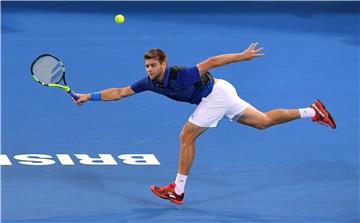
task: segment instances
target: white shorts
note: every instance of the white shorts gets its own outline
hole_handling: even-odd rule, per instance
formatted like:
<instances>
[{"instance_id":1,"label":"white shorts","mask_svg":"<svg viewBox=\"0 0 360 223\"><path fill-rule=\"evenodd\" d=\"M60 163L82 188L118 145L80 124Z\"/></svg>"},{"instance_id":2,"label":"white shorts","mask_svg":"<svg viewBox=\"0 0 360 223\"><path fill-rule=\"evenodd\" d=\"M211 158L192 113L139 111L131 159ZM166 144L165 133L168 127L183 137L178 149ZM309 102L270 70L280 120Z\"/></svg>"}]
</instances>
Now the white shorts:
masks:
<instances>
[{"instance_id":1,"label":"white shorts","mask_svg":"<svg viewBox=\"0 0 360 223\"><path fill-rule=\"evenodd\" d=\"M239 97L234 86L225 80L217 79L217 81L214 85L212 92L206 97L201 99L203 100L200 103L188 120L189 121L194 124L201 127L216 127L220 119L226 116L232 121L236 121L241 116L244 111L250 104L243 100Z\"/></svg>"}]
</instances>

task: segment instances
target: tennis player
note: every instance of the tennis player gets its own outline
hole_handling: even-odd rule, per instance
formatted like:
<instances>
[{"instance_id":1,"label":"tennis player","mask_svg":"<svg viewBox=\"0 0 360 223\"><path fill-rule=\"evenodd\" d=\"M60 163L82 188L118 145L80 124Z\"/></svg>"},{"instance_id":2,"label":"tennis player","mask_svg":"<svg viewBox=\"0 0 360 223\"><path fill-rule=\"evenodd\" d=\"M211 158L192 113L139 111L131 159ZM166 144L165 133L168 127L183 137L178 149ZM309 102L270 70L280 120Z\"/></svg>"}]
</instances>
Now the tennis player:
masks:
<instances>
[{"instance_id":1,"label":"tennis player","mask_svg":"<svg viewBox=\"0 0 360 223\"><path fill-rule=\"evenodd\" d=\"M334 129L336 128L334 120L321 101L317 99L308 107L297 109L277 109L266 112L261 112L253 106L239 97L236 90L232 84L224 80L215 78L209 73L210 69L231 63L243 61L264 56L262 52L263 48L257 48L257 43L252 43L247 49L240 53L224 54L209 58L191 67L171 66L168 65L166 54L161 49L151 49L144 54L145 65L147 76L130 86L122 88L110 88L97 92L85 94L77 94L80 98L75 102L80 105L88 101L104 101L117 100L145 91L152 91L166 96L174 100L198 105L183 127L180 136L180 153L178 165L178 172L175 181L166 186L151 186L150 189L158 196L162 198L167 199L177 204L182 204L184 197L184 189L194 157L195 147L195 140L209 128L216 127L220 119L225 116L232 121L260 129L265 129L271 126L298 119L312 118L312 122L319 122L327 125Z\"/></svg>"}]
</instances>

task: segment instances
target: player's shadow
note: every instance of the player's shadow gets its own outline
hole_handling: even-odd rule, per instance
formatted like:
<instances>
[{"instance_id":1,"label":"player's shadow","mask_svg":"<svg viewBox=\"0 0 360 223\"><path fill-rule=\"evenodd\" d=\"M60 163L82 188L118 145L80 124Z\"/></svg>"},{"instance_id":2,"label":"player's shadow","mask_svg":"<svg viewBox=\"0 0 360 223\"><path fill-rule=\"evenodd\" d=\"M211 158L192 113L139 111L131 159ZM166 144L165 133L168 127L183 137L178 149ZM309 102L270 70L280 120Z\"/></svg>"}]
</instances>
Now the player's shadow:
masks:
<instances>
[{"instance_id":1,"label":"player's shadow","mask_svg":"<svg viewBox=\"0 0 360 223\"><path fill-rule=\"evenodd\" d=\"M132 209L133 214L131 218L127 219L130 221L149 222L168 222L168 216L176 216L173 220L181 222L246 222L268 222L270 221L258 214L239 210L235 211L231 211L221 210L215 208L211 209L197 208L190 208L186 206L179 206L174 204L173 207L146 208L142 208Z\"/></svg>"},{"instance_id":2,"label":"player's shadow","mask_svg":"<svg viewBox=\"0 0 360 223\"><path fill-rule=\"evenodd\" d=\"M345 162L337 161L332 162L316 161L310 161L298 164L278 166L270 168L262 168L262 167L243 170L238 170L237 175L242 177L246 184L241 185L233 190L228 190L223 193L216 193L216 195L202 199L192 201L192 204L203 204L213 200L217 200L219 201L229 199L235 194L239 196L247 196L250 194L273 189L280 188L287 186L296 186L316 183L324 186L325 189L329 182L355 181L359 176L355 167ZM213 180L205 178L206 179L202 179L202 183L207 184L207 180L211 181L215 188L223 186L223 182L217 181L219 185L217 185ZM221 176L226 178L226 175ZM227 179L231 178L229 175Z\"/></svg>"},{"instance_id":3,"label":"player's shadow","mask_svg":"<svg viewBox=\"0 0 360 223\"><path fill-rule=\"evenodd\" d=\"M1 32L4 33L14 33L18 32L18 30L12 27L10 27L5 25L1 27Z\"/></svg>"},{"instance_id":4,"label":"player's shadow","mask_svg":"<svg viewBox=\"0 0 360 223\"><path fill-rule=\"evenodd\" d=\"M120 208L118 213L101 213L84 216L72 215L68 215L45 218L34 218L25 220L28 223L59 222L90 222L94 223L105 222L121 223L132 222L143 222L150 223L154 222L158 223L163 222L167 223L170 222L176 223L177 222L185 223L202 222L214 222L218 223L227 222L271 222L258 214L244 211L231 212L223 210L207 209L209 210L191 208L181 207L181 208L169 205L169 206L141 208L132 209L130 212L122 212ZM10 221L13 222L24 222L20 220L21 221Z\"/></svg>"}]
</instances>

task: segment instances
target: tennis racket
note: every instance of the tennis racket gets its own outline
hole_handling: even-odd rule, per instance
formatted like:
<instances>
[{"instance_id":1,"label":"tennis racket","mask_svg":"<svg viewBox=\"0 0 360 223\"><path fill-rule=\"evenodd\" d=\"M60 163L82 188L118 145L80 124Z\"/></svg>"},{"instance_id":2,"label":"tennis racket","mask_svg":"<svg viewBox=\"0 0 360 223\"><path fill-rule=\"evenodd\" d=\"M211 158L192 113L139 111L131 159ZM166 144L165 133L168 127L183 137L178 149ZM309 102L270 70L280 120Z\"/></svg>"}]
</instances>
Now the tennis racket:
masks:
<instances>
[{"instance_id":1,"label":"tennis racket","mask_svg":"<svg viewBox=\"0 0 360 223\"><path fill-rule=\"evenodd\" d=\"M65 78L65 67L63 63L56 57L50 54L44 54L36 58L31 65L31 73L33 78L39 83L44 86L63 88L76 102L79 98L70 88L67 84ZM63 85L60 84L61 81L63 81Z\"/></svg>"}]
</instances>

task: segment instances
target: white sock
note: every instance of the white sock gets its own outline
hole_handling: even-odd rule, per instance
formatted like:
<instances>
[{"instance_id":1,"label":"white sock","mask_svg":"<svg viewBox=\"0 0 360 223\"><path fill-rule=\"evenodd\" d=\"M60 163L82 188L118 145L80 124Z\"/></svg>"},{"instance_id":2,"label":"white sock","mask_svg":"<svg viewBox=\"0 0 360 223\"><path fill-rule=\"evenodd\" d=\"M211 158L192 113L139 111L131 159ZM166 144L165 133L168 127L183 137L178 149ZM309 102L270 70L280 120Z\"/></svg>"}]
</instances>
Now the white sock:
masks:
<instances>
[{"instance_id":1,"label":"white sock","mask_svg":"<svg viewBox=\"0 0 360 223\"><path fill-rule=\"evenodd\" d=\"M178 173L176 177L175 184L176 185L175 187L175 191L178 195L182 195L180 194L184 193L184 190L186 182L188 176L184 175Z\"/></svg>"},{"instance_id":2,"label":"white sock","mask_svg":"<svg viewBox=\"0 0 360 223\"><path fill-rule=\"evenodd\" d=\"M314 117L316 113L314 109L309 107L308 108L298 109L300 113L300 117L303 118L310 118Z\"/></svg>"}]
</instances>

